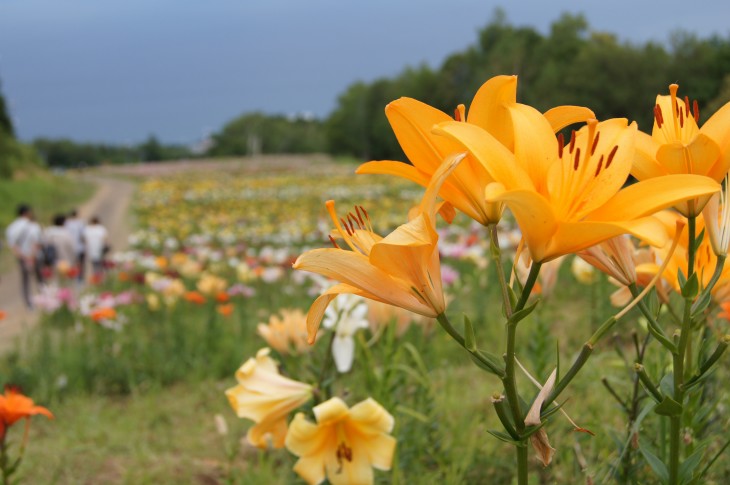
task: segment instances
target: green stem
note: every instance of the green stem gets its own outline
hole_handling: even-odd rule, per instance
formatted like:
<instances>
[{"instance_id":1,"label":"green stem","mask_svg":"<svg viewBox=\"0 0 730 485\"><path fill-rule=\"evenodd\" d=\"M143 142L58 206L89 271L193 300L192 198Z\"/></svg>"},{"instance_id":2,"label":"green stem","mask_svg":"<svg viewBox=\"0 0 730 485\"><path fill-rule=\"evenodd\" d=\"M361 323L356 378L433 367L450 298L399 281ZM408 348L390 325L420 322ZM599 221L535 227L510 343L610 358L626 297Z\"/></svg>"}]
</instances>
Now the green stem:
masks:
<instances>
[{"instance_id":1,"label":"green stem","mask_svg":"<svg viewBox=\"0 0 730 485\"><path fill-rule=\"evenodd\" d=\"M518 302L515 307L514 311L517 312L523 309L527 302L534 286L537 280L542 263L540 262L533 262L530 268L530 271L527 279L524 285L522 293L520 298Z\"/></svg>"},{"instance_id":2,"label":"green stem","mask_svg":"<svg viewBox=\"0 0 730 485\"><path fill-rule=\"evenodd\" d=\"M444 312L436 316L437 320L441 326L460 346L465 347L465 340L463 336L455 329L448 319Z\"/></svg>"},{"instance_id":3,"label":"green stem","mask_svg":"<svg viewBox=\"0 0 730 485\"><path fill-rule=\"evenodd\" d=\"M496 269L504 303L505 313L509 319L512 315L512 301L510 297L501 257L501 250L499 244L497 226L496 224L490 224L488 227L490 238L491 255Z\"/></svg>"},{"instance_id":4,"label":"green stem","mask_svg":"<svg viewBox=\"0 0 730 485\"><path fill-rule=\"evenodd\" d=\"M691 298L685 298L681 330L677 347L677 352L673 356L673 379L674 383L673 390L673 399L682 406L682 413L678 416L670 416L670 433L669 474L669 485L678 485L679 481L681 420L684 413L683 403L684 399L684 392L683 387L685 358L691 333L691 314L693 302ZM696 228L696 218L692 215L688 220L688 253L687 282L693 276L694 272Z\"/></svg>"},{"instance_id":5,"label":"green stem","mask_svg":"<svg viewBox=\"0 0 730 485\"><path fill-rule=\"evenodd\" d=\"M516 446L517 460L518 467L517 470L517 481L518 485L528 485L528 450L527 446Z\"/></svg>"},{"instance_id":6,"label":"green stem","mask_svg":"<svg viewBox=\"0 0 730 485\"><path fill-rule=\"evenodd\" d=\"M571 367L565 375L556 385L555 387L543 404L541 409L545 409L555 401L581 369L588 360L593 350L593 345L589 343L586 343Z\"/></svg>"}]
</instances>

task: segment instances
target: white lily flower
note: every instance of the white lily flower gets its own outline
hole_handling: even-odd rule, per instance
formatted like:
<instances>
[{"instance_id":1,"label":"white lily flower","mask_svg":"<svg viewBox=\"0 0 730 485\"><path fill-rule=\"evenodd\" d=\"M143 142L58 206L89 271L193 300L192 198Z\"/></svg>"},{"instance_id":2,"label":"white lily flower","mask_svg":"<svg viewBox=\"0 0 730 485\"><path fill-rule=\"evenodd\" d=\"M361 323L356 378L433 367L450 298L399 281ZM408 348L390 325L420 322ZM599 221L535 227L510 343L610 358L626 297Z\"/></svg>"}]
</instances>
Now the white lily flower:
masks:
<instances>
[{"instance_id":1,"label":"white lily flower","mask_svg":"<svg viewBox=\"0 0 730 485\"><path fill-rule=\"evenodd\" d=\"M332 345L332 353L338 373L345 373L350 371L354 360L355 350L354 336L357 331L368 327L367 313L368 307L364 298L350 294L341 294L326 308L322 324L326 328L334 329L335 335Z\"/></svg>"}]
</instances>

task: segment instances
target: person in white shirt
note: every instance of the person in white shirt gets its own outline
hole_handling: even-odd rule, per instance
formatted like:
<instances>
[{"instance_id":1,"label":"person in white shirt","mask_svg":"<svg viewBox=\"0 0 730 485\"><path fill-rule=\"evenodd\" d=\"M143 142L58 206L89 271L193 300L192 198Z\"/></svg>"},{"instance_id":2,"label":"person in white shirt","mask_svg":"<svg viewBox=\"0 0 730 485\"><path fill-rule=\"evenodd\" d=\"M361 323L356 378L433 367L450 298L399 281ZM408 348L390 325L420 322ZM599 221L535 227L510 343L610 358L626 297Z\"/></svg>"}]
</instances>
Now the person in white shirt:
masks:
<instances>
[{"instance_id":1,"label":"person in white shirt","mask_svg":"<svg viewBox=\"0 0 730 485\"><path fill-rule=\"evenodd\" d=\"M79 217L77 211L73 210L66 219L64 224L71 235L73 241L76 258L72 263L78 267L78 280L83 281L85 274L85 247L83 233L86 226L85 222Z\"/></svg>"},{"instance_id":2,"label":"person in white shirt","mask_svg":"<svg viewBox=\"0 0 730 485\"><path fill-rule=\"evenodd\" d=\"M7 243L18 262L21 275L21 288L24 300L28 308L32 308L32 303L30 295L30 275L34 270L38 284L42 284L42 277L36 261L40 245L41 235L41 227L33 219L33 214L32 209L27 205L23 204L18 207L17 214L17 218L6 228L6 239Z\"/></svg>"},{"instance_id":3,"label":"person in white shirt","mask_svg":"<svg viewBox=\"0 0 730 485\"><path fill-rule=\"evenodd\" d=\"M103 262L107 246L108 233L106 229L100 222L99 217L93 217L90 222L86 227L83 234L86 246L86 252L88 257L91 262L94 276L100 275L103 271Z\"/></svg>"},{"instance_id":4,"label":"person in white shirt","mask_svg":"<svg viewBox=\"0 0 730 485\"><path fill-rule=\"evenodd\" d=\"M65 216L59 214L53 217L53 224L44 230L42 238L42 244L46 258L45 264L48 265L51 271L62 268L68 269L75 266L76 262L76 253L72 236L65 226ZM53 248L52 251L45 248Z\"/></svg>"}]
</instances>

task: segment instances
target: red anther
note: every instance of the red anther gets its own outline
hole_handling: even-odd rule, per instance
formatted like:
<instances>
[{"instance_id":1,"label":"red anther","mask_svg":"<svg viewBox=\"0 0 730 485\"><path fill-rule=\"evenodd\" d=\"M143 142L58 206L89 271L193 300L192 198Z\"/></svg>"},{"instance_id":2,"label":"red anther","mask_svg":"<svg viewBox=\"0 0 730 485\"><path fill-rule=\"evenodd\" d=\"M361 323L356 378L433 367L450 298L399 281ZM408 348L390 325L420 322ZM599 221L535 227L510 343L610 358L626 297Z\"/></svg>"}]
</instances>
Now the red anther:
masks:
<instances>
[{"instance_id":1,"label":"red anther","mask_svg":"<svg viewBox=\"0 0 730 485\"><path fill-rule=\"evenodd\" d=\"M611 164L614 157L618 149L618 148L617 144L612 150L609 155L607 160L605 168L608 169Z\"/></svg>"},{"instance_id":2,"label":"red anther","mask_svg":"<svg viewBox=\"0 0 730 485\"><path fill-rule=\"evenodd\" d=\"M591 155L593 155L595 151L599 140L600 134L600 132L597 132L594 139L590 152Z\"/></svg>"},{"instance_id":3,"label":"red anther","mask_svg":"<svg viewBox=\"0 0 730 485\"><path fill-rule=\"evenodd\" d=\"M347 218L351 228L352 228L354 233L355 224L356 225L357 225L359 229L363 229L356 217L350 212L349 211Z\"/></svg>"},{"instance_id":4,"label":"red anther","mask_svg":"<svg viewBox=\"0 0 730 485\"><path fill-rule=\"evenodd\" d=\"M557 137L558 145L558 157L562 159L564 147L564 135L560 132Z\"/></svg>"},{"instance_id":5,"label":"red anther","mask_svg":"<svg viewBox=\"0 0 730 485\"><path fill-rule=\"evenodd\" d=\"M602 154L599 160L599 163L596 170L594 177L598 177L599 174L602 168L603 160L604 158Z\"/></svg>"},{"instance_id":6,"label":"red anther","mask_svg":"<svg viewBox=\"0 0 730 485\"><path fill-rule=\"evenodd\" d=\"M347 223L344 219L340 218L340 220L345 229L348 234L348 235L352 236L354 231L353 231L349 228Z\"/></svg>"},{"instance_id":7,"label":"red anther","mask_svg":"<svg viewBox=\"0 0 730 485\"><path fill-rule=\"evenodd\" d=\"M580 148L577 148L575 151L574 166L573 165L574 170L577 170L579 166L580 156Z\"/></svg>"},{"instance_id":8,"label":"red anther","mask_svg":"<svg viewBox=\"0 0 730 485\"><path fill-rule=\"evenodd\" d=\"M697 100L694 100L693 103L693 113L696 123L699 123L699 111L698 104Z\"/></svg>"},{"instance_id":9,"label":"red anther","mask_svg":"<svg viewBox=\"0 0 730 485\"><path fill-rule=\"evenodd\" d=\"M679 113L679 115L680 127L683 128L684 120L684 111L680 110Z\"/></svg>"},{"instance_id":10,"label":"red anther","mask_svg":"<svg viewBox=\"0 0 730 485\"><path fill-rule=\"evenodd\" d=\"M655 119L659 128L661 128L664 123L663 114L660 105L656 104L654 108Z\"/></svg>"},{"instance_id":11,"label":"red anther","mask_svg":"<svg viewBox=\"0 0 730 485\"><path fill-rule=\"evenodd\" d=\"M690 104L688 96L685 96L684 98L685 110L685 117L689 117L690 111Z\"/></svg>"},{"instance_id":12,"label":"red anther","mask_svg":"<svg viewBox=\"0 0 730 485\"><path fill-rule=\"evenodd\" d=\"M362 211L366 220L370 221L370 219L368 213L364 207L362 206L360 206L360 208Z\"/></svg>"},{"instance_id":13,"label":"red anther","mask_svg":"<svg viewBox=\"0 0 730 485\"><path fill-rule=\"evenodd\" d=\"M458 108L457 107L454 111L454 117L455 121L462 121L460 112Z\"/></svg>"},{"instance_id":14,"label":"red anther","mask_svg":"<svg viewBox=\"0 0 730 485\"><path fill-rule=\"evenodd\" d=\"M571 138L569 148L569 152L572 153L573 153L574 147L575 145L576 133L574 129L571 134Z\"/></svg>"},{"instance_id":15,"label":"red anther","mask_svg":"<svg viewBox=\"0 0 730 485\"><path fill-rule=\"evenodd\" d=\"M364 228L365 224L360 211L360 207L359 206L355 206L355 208L358 220L359 220L361 228Z\"/></svg>"},{"instance_id":16,"label":"red anther","mask_svg":"<svg viewBox=\"0 0 730 485\"><path fill-rule=\"evenodd\" d=\"M329 235L328 237L334 248L341 249L332 236L333 235Z\"/></svg>"}]
</instances>

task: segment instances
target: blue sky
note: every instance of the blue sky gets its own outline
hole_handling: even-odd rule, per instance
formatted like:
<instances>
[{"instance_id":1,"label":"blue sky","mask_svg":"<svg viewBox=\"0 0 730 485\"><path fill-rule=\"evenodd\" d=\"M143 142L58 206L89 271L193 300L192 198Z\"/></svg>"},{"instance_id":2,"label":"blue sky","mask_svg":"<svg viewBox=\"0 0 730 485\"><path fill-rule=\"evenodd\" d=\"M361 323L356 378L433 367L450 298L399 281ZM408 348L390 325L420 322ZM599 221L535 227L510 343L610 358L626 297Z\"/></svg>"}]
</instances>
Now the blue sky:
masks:
<instances>
[{"instance_id":1,"label":"blue sky","mask_svg":"<svg viewBox=\"0 0 730 485\"><path fill-rule=\"evenodd\" d=\"M407 66L425 62L436 68L448 55L475 42L477 31L488 23L499 3L488 0L422 0L410 2L391 0L210 0L206 2L183 0L0 0L0 81L19 135L26 140L38 136L71 137L76 140L136 143L153 133L166 142L194 142L244 112L258 110L274 113L310 112L325 117L335 106L337 96L353 81L394 75ZM584 13L594 30L615 32L621 39L639 43L651 39L664 42L672 30L680 28L705 36L712 34L730 35L730 2L718 0L688 2L625 0L580 2L527 0L504 2L503 7L511 24L533 26L545 33L562 12Z\"/></svg>"}]
</instances>

